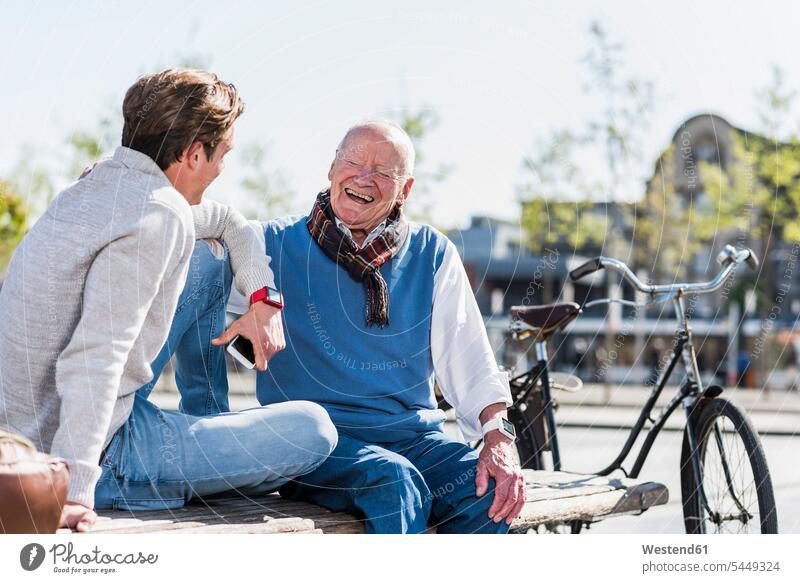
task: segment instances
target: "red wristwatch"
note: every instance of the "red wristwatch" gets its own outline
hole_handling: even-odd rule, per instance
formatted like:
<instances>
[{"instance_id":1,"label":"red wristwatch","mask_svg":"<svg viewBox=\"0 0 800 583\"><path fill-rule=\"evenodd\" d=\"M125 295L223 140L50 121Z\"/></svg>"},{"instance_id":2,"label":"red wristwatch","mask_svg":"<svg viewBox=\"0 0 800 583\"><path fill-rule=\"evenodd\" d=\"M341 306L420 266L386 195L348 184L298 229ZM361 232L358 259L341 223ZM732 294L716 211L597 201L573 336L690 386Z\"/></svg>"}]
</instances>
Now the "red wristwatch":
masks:
<instances>
[{"instance_id":1,"label":"red wristwatch","mask_svg":"<svg viewBox=\"0 0 800 583\"><path fill-rule=\"evenodd\" d=\"M282 293L276 289L267 287L254 291L250 298L249 302L251 306L258 302L262 302L282 310L284 307L284 303Z\"/></svg>"}]
</instances>

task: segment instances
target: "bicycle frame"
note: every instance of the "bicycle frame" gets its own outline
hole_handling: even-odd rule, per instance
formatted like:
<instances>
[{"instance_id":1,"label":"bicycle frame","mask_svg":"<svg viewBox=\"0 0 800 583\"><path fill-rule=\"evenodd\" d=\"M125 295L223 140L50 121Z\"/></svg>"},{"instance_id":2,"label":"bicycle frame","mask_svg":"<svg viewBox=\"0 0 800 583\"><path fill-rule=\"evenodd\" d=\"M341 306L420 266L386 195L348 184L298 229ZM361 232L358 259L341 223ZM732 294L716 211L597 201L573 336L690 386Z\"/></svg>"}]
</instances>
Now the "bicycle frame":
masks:
<instances>
[{"instance_id":1,"label":"bicycle frame","mask_svg":"<svg viewBox=\"0 0 800 583\"><path fill-rule=\"evenodd\" d=\"M701 382L691 331L685 309L683 292L679 291L671 297L679 323L679 327L669 362L659 377L618 455L609 465L593 474L604 476L620 469L626 477L637 478L650 452L653 443L671 415L682 403L686 416L686 429L696 478L702 475L693 418L695 405L704 392ZM545 445L549 445L555 472L561 470L561 460L549 380L546 340L535 341L537 363L526 374L529 385L523 394L523 399L535 385L537 380L541 379L546 422L549 436ZM677 364L682 361L687 375L678 391L662 409L656 420L650 416ZM648 421L652 423L630 471L626 471L622 465ZM703 506L709 510L701 478L695 485L699 493ZM711 397L718 396L719 392L715 389Z\"/></svg>"},{"instance_id":2,"label":"bicycle frame","mask_svg":"<svg viewBox=\"0 0 800 583\"><path fill-rule=\"evenodd\" d=\"M712 280L700 283L682 283L662 285L645 284L622 262L606 257L597 257L584 263L570 272L569 276L572 281L577 281L589 274L602 269L607 269L617 272L640 292L649 296L654 303L658 297L672 301L678 323L676 339L667 368L660 375L617 457L607 466L594 474L604 476L618 469L631 478L637 478L656 438L678 405L683 405L686 417L685 433L695 481L694 485L702 506L714 521L726 519L711 511L703 486L702 469L694 420L702 409L704 404L720 394L723 388L714 385L703 389L684 300L687 293L709 293L719 289L740 264L746 263L755 271L760 263L751 249L738 249L726 244L716 259L723 267ZM535 342L537 362L529 371L513 380L526 379L518 402L525 401L529 393L541 379L543 404L548 435L540 447L535 441L537 455L549 447L555 471L561 470L561 460L551 394L548 368L546 337L538 336ZM678 391L663 408L657 420L650 417L658 399L677 365L682 360L686 376ZM723 447L719 428L714 425L714 436L722 455L722 464L728 487L739 510L746 512L736 497ZM652 423L630 472L625 471L622 465L648 421ZM635 306L647 305L620 299L605 298L588 302L582 308L605 303L616 303Z\"/></svg>"}]
</instances>

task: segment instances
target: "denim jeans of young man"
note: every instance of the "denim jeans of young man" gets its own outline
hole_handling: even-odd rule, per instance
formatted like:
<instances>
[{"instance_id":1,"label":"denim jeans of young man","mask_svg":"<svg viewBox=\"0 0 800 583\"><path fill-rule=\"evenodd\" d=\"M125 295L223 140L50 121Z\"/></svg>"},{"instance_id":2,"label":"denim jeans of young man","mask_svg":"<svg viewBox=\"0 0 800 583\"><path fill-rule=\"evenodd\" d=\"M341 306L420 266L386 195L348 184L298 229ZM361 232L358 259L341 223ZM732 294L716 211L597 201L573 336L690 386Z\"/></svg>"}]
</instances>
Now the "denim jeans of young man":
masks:
<instances>
[{"instance_id":1,"label":"denim jeans of young man","mask_svg":"<svg viewBox=\"0 0 800 583\"><path fill-rule=\"evenodd\" d=\"M197 241L192 258L186 284L179 301L167 342L152 365L154 379L137 392L130 417L114 435L101 460L102 475L96 487L95 504L98 509L163 509L180 507L193 498L225 493L259 494L275 490L291 479L311 471L324 461L337 443L336 430L324 409L314 403L299 401L256 407L238 412L229 412L227 379L223 348L209 343L224 330L226 305L232 278L227 252L217 241ZM181 396L179 411L164 411L147 399L156 381L173 353L176 357L176 380Z\"/></svg>"},{"instance_id":2,"label":"denim jeans of young man","mask_svg":"<svg viewBox=\"0 0 800 583\"><path fill-rule=\"evenodd\" d=\"M505 521L494 523L487 515L494 497L495 481L490 479L488 492L482 497L476 497L477 452L466 445L455 441L438 431L431 431L408 440L393 443L369 444L340 432L337 446L331 454L317 469L282 487L281 495L290 499L308 501L335 511L349 512L365 519L365 532L370 533L421 533L431 526L439 533L507 533L509 528Z\"/></svg>"}]
</instances>

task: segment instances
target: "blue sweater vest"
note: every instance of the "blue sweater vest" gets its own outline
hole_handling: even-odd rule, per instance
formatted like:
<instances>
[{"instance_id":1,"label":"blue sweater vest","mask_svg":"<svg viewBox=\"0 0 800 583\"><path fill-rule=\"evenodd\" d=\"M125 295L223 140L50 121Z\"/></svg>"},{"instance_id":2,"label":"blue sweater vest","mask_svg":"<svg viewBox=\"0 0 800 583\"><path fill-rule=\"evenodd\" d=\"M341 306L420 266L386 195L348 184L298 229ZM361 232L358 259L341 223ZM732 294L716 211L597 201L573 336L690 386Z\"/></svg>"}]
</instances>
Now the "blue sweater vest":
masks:
<instances>
[{"instance_id":1,"label":"blue sweater vest","mask_svg":"<svg viewBox=\"0 0 800 583\"><path fill-rule=\"evenodd\" d=\"M257 396L261 405L292 400L310 400L323 406L340 432L370 443L389 443L411 438L421 432L441 429L445 414L437 408L433 390L434 376L430 339L434 276L442 262L447 239L429 226L411 223L408 237L399 252L380 269L389 289L389 325L383 328L365 325L366 294L364 286L326 256L307 231L306 217L269 221L265 226L266 249L270 255L277 285L285 297L284 322L287 347L270 361L266 372L257 374Z\"/></svg>"}]
</instances>

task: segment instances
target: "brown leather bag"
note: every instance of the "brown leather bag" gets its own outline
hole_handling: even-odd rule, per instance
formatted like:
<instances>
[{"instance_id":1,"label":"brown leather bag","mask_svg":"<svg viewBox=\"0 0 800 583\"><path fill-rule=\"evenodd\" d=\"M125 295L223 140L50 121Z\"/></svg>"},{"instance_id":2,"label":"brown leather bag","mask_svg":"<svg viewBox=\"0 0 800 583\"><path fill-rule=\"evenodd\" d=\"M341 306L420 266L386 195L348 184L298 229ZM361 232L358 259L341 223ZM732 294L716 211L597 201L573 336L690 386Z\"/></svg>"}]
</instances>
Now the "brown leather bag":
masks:
<instances>
[{"instance_id":1,"label":"brown leather bag","mask_svg":"<svg viewBox=\"0 0 800 583\"><path fill-rule=\"evenodd\" d=\"M62 459L52 457L37 451L34 445L23 437L0 430L0 533L33 533L38 534L55 533L58 527L62 508L67 495L68 471L66 462Z\"/></svg>"}]
</instances>

